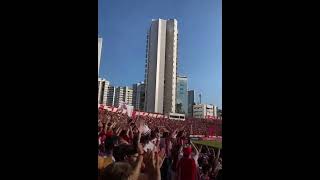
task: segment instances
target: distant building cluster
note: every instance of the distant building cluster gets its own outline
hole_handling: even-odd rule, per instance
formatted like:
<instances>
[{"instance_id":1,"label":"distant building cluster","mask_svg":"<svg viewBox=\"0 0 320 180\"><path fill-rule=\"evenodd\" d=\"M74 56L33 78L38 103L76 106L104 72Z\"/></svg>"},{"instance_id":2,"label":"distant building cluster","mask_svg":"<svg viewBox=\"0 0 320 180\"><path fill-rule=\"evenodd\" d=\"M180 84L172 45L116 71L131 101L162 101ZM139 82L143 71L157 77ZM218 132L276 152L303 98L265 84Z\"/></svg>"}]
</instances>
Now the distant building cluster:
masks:
<instances>
[{"instance_id":1,"label":"distant building cluster","mask_svg":"<svg viewBox=\"0 0 320 180\"><path fill-rule=\"evenodd\" d=\"M188 90L188 80L187 76L178 75L177 71L178 65L178 23L176 19L162 20L164 19L155 19L157 20L152 20L150 28L147 34L146 54L145 65L145 76L144 81L134 84L130 87L119 87L111 85L110 82L102 78L98 78L98 103L117 107L122 102L127 104L133 106L135 110L157 113L182 115L188 117L202 118L222 116L222 110L216 106L208 104L197 103L195 101L195 90ZM98 70L100 67L100 63L102 44L102 38L98 36Z\"/></svg>"}]
</instances>

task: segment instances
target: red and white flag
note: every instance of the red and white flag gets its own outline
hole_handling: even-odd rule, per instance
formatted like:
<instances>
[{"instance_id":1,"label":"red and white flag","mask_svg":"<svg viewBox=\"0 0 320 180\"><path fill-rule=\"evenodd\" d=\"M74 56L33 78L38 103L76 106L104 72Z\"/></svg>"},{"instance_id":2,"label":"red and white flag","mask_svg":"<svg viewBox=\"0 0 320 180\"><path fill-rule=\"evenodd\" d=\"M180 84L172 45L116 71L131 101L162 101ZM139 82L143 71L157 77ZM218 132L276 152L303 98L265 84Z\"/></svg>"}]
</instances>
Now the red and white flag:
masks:
<instances>
[{"instance_id":1,"label":"red and white flag","mask_svg":"<svg viewBox=\"0 0 320 180\"><path fill-rule=\"evenodd\" d=\"M100 104L99 107L100 110L104 110L104 105L102 104Z\"/></svg>"},{"instance_id":2,"label":"red and white flag","mask_svg":"<svg viewBox=\"0 0 320 180\"><path fill-rule=\"evenodd\" d=\"M112 112L116 112L117 110L117 108L113 107L112 108Z\"/></svg>"}]
</instances>

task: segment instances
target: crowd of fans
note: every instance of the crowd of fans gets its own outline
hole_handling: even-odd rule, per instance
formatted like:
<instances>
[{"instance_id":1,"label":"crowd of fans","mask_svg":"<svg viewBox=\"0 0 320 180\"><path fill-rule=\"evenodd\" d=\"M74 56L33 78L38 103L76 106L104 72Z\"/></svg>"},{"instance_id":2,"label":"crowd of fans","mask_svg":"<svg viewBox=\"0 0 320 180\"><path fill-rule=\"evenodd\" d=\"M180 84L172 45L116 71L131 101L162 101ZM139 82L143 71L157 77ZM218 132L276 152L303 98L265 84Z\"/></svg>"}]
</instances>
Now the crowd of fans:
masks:
<instances>
[{"instance_id":1,"label":"crowd of fans","mask_svg":"<svg viewBox=\"0 0 320 180\"><path fill-rule=\"evenodd\" d=\"M197 122L191 119L180 121L161 118L155 118L142 116L136 117L130 117L124 114L115 112L110 112L99 108L98 125L98 139L99 143L98 154L98 160L99 180L136 180L140 179L149 180L212 180L221 179L222 171L222 155L219 149L210 148L206 146L201 146L192 143L189 138L189 134L203 134L207 133L209 127L212 126L212 122L204 120Z\"/></svg>"}]
</instances>

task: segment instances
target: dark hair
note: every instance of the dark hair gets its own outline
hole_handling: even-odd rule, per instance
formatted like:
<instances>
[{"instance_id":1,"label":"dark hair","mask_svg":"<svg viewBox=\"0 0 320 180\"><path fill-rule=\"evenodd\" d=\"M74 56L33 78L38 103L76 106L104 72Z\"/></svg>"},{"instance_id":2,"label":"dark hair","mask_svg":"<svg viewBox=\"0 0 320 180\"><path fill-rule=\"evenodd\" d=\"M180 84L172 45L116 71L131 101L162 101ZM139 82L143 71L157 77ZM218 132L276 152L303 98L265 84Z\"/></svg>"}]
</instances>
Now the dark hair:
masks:
<instances>
[{"instance_id":1,"label":"dark hair","mask_svg":"<svg viewBox=\"0 0 320 180\"><path fill-rule=\"evenodd\" d=\"M218 180L222 180L222 169L220 170L219 171L216 178Z\"/></svg>"},{"instance_id":2,"label":"dark hair","mask_svg":"<svg viewBox=\"0 0 320 180\"><path fill-rule=\"evenodd\" d=\"M177 137L181 137L183 135L183 131L179 131L177 134Z\"/></svg>"},{"instance_id":3,"label":"dark hair","mask_svg":"<svg viewBox=\"0 0 320 180\"><path fill-rule=\"evenodd\" d=\"M209 172L209 169L212 167L208 164L203 164L202 167L202 171L205 172Z\"/></svg>"},{"instance_id":4,"label":"dark hair","mask_svg":"<svg viewBox=\"0 0 320 180\"><path fill-rule=\"evenodd\" d=\"M203 174L207 174L209 171L207 168L203 168L202 171Z\"/></svg>"},{"instance_id":5,"label":"dark hair","mask_svg":"<svg viewBox=\"0 0 320 180\"><path fill-rule=\"evenodd\" d=\"M169 135L169 133L167 132L163 132L163 138L167 138Z\"/></svg>"},{"instance_id":6,"label":"dark hair","mask_svg":"<svg viewBox=\"0 0 320 180\"><path fill-rule=\"evenodd\" d=\"M109 152L114 149L115 144L117 144L119 138L116 136L112 136L107 138L106 137L105 144L105 151L108 152Z\"/></svg>"},{"instance_id":7,"label":"dark hair","mask_svg":"<svg viewBox=\"0 0 320 180\"><path fill-rule=\"evenodd\" d=\"M132 172L132 167L129 163L123 162L115 162L117 163L113 163L106 167L104 172L102 176L101 175L101 180L128 180L129 177Z\"/></svg>"},{"instance_id":8,"label":"dark hair","mask_svg":"<svg viewBox=\"0 0 320 180\"><path fill-rule=\"evenodd\" d=\"M137 150L134 145L122 144L121 145L114 147L114 150L113 155L116 161L122 161L124 160L126 156L130 156L136 154L137 152Z\"/></svg>"},{"instance_id":9,"label":"dark hair","mask_svg":"<svg viewBox=\"0 0 320 180\"><path fill-rule=\"evenodd\" d=\"M150 139L152 140L152 139L156 138L156 131L154 130L155 131L151 131Z\"/></svg>"},{"instance_id":10,"label":"dark hair","mask_svg":"<svg viewBox=\"0 0 320 180\"><path fill-rule=\"evenodd\" d=\"M122 130L119 135L121 138L121 136L125 136L126 134L126 130Z\"/></svg>"},{"instance_id":11,"label":"dark hair","mask_svg":"<svg viewBox=\"0 0 320 180\"><path fill-rule=\"evenodd\" d=\"M141 135L140 142L140 143L145 144L146 144L151 140L150 135L151 134L147 134L145 135Z\"/></svg>"}]
</instances>

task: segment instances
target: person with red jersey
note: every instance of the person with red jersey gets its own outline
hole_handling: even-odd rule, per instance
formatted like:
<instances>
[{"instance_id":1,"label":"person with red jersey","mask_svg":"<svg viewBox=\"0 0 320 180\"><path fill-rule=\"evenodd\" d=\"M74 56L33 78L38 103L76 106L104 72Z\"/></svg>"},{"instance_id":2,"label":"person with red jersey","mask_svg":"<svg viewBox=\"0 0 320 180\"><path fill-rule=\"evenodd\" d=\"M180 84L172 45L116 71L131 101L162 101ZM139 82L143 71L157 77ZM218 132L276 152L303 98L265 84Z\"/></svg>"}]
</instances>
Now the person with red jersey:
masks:
<instances>
[{"instance_id":1,"label":"person with red jersey","mask_svg":"<svg viewBox=\"0 0 320 180\"><path fill-rule=\"evenodd\" d=\"M197 169L195 160L192 157L192 148L189 146L187 146L183 148L183 156L179 161L177 165L177 180L196 180L197 178Z\"/></svg>"}]
</instances>

